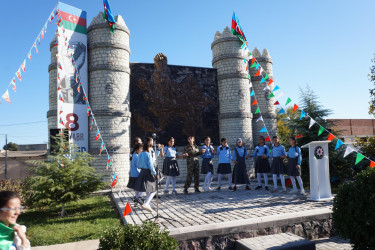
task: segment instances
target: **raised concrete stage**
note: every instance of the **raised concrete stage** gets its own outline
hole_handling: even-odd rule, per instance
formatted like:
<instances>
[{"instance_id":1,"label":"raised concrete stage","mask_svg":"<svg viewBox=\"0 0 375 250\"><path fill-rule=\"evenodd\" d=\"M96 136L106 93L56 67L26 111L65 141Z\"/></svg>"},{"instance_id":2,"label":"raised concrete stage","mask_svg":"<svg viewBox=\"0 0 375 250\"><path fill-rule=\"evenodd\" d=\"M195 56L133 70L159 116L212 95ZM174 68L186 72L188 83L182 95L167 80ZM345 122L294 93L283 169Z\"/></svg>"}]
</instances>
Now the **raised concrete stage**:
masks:
<instances>
[{"instance_id":1,"label":"raised concrete stage","mask_svg":"<svg viewBox=\"0 0 375 250\"><path fill-rule=\"evenodd\" d=\"M332 225L332 202L316 202L308 200L308 195L304 196L280 192L271 193L264 190L258 191L253 190L249 191L244 190L244 186L240 186L236 192L229 191L226 185L221 191L203 192L199 194L191 193L184 196L182 185L178 185L177 191L180 193L176 196L166 195L159 190L159 215L172 220L160 219L160 225L171 233L169 234L180 241L180 247L184 241L186 246L181 249L189 249L193 241L198 241L207 248L207 240L212 242L221 238L230 239L232 245L236 240L264 235L290 232L308 239L315 239L323 237L329 237ZM113 198L119 212L122 216L127 199L134 210L132 214L122 218L124 223L133 224L140 224L144 221L153 218L150 213L134 206L132 199L134 192L128 189L121 192L113 192ZM153 202L154 210L156 207L156 198ZM253 183L250 187L254 188L257 184ZM188 191L193 192L192 187Z\"/></svg>"}]
</instances>

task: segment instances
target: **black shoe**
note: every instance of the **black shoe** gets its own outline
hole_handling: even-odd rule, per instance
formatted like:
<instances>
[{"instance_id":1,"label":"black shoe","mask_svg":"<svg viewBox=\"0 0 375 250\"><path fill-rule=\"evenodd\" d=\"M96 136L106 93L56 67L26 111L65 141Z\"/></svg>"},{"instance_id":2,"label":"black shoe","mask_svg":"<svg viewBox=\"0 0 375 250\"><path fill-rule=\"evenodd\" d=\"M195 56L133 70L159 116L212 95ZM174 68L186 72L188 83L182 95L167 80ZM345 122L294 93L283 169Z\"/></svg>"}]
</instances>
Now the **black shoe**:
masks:
<instances>
[{"instance_id":1,"label":"black shoe","mask_svg":"<svg viewBox=\"0 0 375 250\"><path fill-rule=\"evenodd\" d=\"M198 187L197 189L196 187L195 192L196 193L201 193L201 192Z\"/></svg>"},{"instance_id":2,"label":"black shoe","mask_svg":"<svg viewBox=\"0 0 375 250\"><path fill-rule=\"evenodd\" d=\"M221 187L217 187L217 189L215 190L220 191L221 189Z\"/></svg>"},{"instance_id":3,"label":"black shoe","mask_svg":"<svg viewBox=\"0 0 375 250\"><path fill-rule=\"evenodd\" d=\"M136 198L134 201L136 204L143 205L144 204L144 200L143 202L141 198Z\"/></svg>"},{"instance_id":4,"label":"black shoe","mask_svg":"<svg viewBox=\"0 0 375 250\"><path fill-rule=\"evenodd\" d=\"M269 191L269 190L268 186L265 186L265 190L268 191Z\"/></svg>"},{"instance_id":5,"label":"black shoe","mask_svg":"<svg viewBox=\"0 0 375 250\"><path fill-rule=\"evenodd\" d=\"M230 185L229 190L233 190L233 189Z\"/></svg>"},{"instance_id":6,"label":"black shoe","mask_svg":"<svg viewBox=\"0 0 375 250\"><path fill-rule=\"evenodd\" d=\"M183 192L185 193L183 194L188 194L188 190L185 188Z\"/></svg>"},{"instance_id":7,"label":"black shoe","mask_svg":"<svg viewBox=\"0 0 375 250\"><path fill-rule=\"evenodd\" d=\"M262 188L262 186L258 186L254 189L257 190L263 189Z\"/></svg>"}]
</instances>

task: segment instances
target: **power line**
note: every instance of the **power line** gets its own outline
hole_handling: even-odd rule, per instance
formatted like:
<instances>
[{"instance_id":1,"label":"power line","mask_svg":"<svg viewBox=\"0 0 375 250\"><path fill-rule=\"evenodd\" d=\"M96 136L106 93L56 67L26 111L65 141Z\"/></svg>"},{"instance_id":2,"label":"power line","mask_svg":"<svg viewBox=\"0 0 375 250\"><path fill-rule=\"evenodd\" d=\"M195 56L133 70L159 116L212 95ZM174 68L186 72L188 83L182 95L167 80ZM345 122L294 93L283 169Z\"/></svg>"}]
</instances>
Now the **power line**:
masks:
<instances>
[{"instance_id":1,"label":"power line","mask_svg":"<svg viewBox=\"0 0 375 250\"><path fill-rule=\"evenodd\" d=\"M44 123L48 121L38 121L36 122L30 122L24 123L12 124L0 125L0 127L13 126L24 125L35 124L40 123Z\"/></svg>"}]
</instances>

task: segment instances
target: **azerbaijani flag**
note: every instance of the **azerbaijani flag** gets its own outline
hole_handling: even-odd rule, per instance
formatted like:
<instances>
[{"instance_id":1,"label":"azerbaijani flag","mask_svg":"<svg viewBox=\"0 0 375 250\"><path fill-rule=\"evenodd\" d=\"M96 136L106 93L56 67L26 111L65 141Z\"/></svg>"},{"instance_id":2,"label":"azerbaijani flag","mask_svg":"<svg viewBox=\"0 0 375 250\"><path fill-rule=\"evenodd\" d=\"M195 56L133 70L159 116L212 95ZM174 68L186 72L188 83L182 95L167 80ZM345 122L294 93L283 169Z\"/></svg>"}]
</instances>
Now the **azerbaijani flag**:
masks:
<instances>
[{"instance_id":1,"label":"azerbaijani flag","mask_svg":"<svg viewBox=\"0 0 375 250\"><path fill-rule=\"evenodd\" d=\"M116 22L112 14L110 6L108 0L103 0L104 8L104 16L103 14L104 19L108 22L111 32L113 33L115 28L115 24Z\"/></svg>"},{"instance_id":2,"label":"azerbaijani flag","mask_svg":"<svg viewBox=\"0 0 375 250\"><path fill-rule=\"evenodd\" d=\"M114 173L114 176L112 182L112 189L117 183L118 178L116 173Z\"/></svg>"},{"instance_id":3,"label":"azerbaijani flag","mask_svg":"<svg viewBox=\"0 0 375 250\"><path fill-rule=\"evenodd\" d=\"M233 13L232 22L231 30L233 35L237 36L243 43L246 43L247 41L242 28L239 22L239 20L235 13Z\"/></svg>"},{"instance_id":4,"label":"azerbaijani flag","mask_svg":"<svg viewBox=\"0 0 375 250\"><path fill-rule=\"evenodd\" d=\"M61 19L62 26L66 29L84 34L88 33L87 32L87 28L86 27L87 23L86 18L86 12L78 9L66 4L59 2L58 7L59 11L58 15L59 19Z\"/></svg>"}]
</instances>

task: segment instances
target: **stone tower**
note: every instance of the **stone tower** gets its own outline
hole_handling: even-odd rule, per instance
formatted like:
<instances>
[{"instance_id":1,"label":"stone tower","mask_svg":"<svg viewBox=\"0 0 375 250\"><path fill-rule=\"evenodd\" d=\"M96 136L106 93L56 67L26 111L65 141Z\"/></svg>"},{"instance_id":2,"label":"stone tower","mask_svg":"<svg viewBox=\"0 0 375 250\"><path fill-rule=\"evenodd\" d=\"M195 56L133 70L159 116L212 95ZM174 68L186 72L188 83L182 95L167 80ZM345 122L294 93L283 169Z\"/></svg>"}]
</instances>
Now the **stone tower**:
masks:
<instances>
[{"instance_id":1,"label":"stone tower","mask_svg":"<svg viewBox=\"0 0 375 250\"><path fill-rule=\"evenodd\" d=\"M88 41L88 62L89 80L88 84L89 88L89 101L103 139L105 143L114 166L109 171L105 171L107 160L107 155L98 156L100 145L100 140L95 142L96 129L89 131L89 153L97 158L92 165L96 168L97 172L106 176L105 181L109 182L116 170L118 177L118 183L122 186L126 186L130 168L129 154L130 156L130 122L131 118L129 100L130 73L129 60L130 53L129 42L130 33L123 19L120 15L116 17L117 21L114 33L111 33L107 23L103 18L103 14L101 11L92 21L87 31Z\"/></svg>"},{"instance_id":2,"label":"stone tower","mask_svg":"<svg viewBox=\"0 0 375 250\"><path fill-rule=\"evenodd\" d=\"M58 48L53 46L55 45L57 38L56 34L50 44L51 62L51 63L48 68L49 76L49 109L47 113L48 127L48 142L50 146L50 133L51 129L57 129L57 85L56 81L57 75L57 60L56 55L57 49Z\"/></svg>"},{"instance_id":3,"label":"stone tower","mask_svg":"<svg viewBox=\"0 0 375 250\"><path fill-rule=\"evenodd\" d=\"M277 124L274 101L276 101L274 97L267 99L271 91L274 87L274 82L269 86L270 90L268 89L264 90L268 83L260 83L262 77L258 76L254 77L257 69L251 67L250 72L251 80L252 84L258 104L261 113L266 127L272 140L272 136L276 135L277 129ZM253 51L253 56L257 59L259 63L270 77L270 79L273 79L272 60L267 50L268 49L264 49L262 55L256 47ZM254 145L258 145L258 138L260 134L266 137L266 133L258 133L264 126L263 122L260 121L256 122L260 115L261 114L254 114L256 110L257 106L255 105L251 107L253 115L253 131ZM274 94L277 95L277 93Z\"/></svg>"},{"instance_id":4,"label":"stone tower","mask_svg":"<svg viewBox=\"0 0 375 250\"><path fill-rule=\"evenodd\" d=\"M250 83L244 62L244 58L241 54L241 43L239 39L233 35L227 26L221 34L218 30L216 33L211 47L213 55L212 64L217 71L218 90L219 98L219 131L220 137L227 137L228 143L232 148L236 143L236 138L241 137L247 145L251 147L253 143L252 122L253 115L250 111Z\"/></svg>"}]
</instances>

